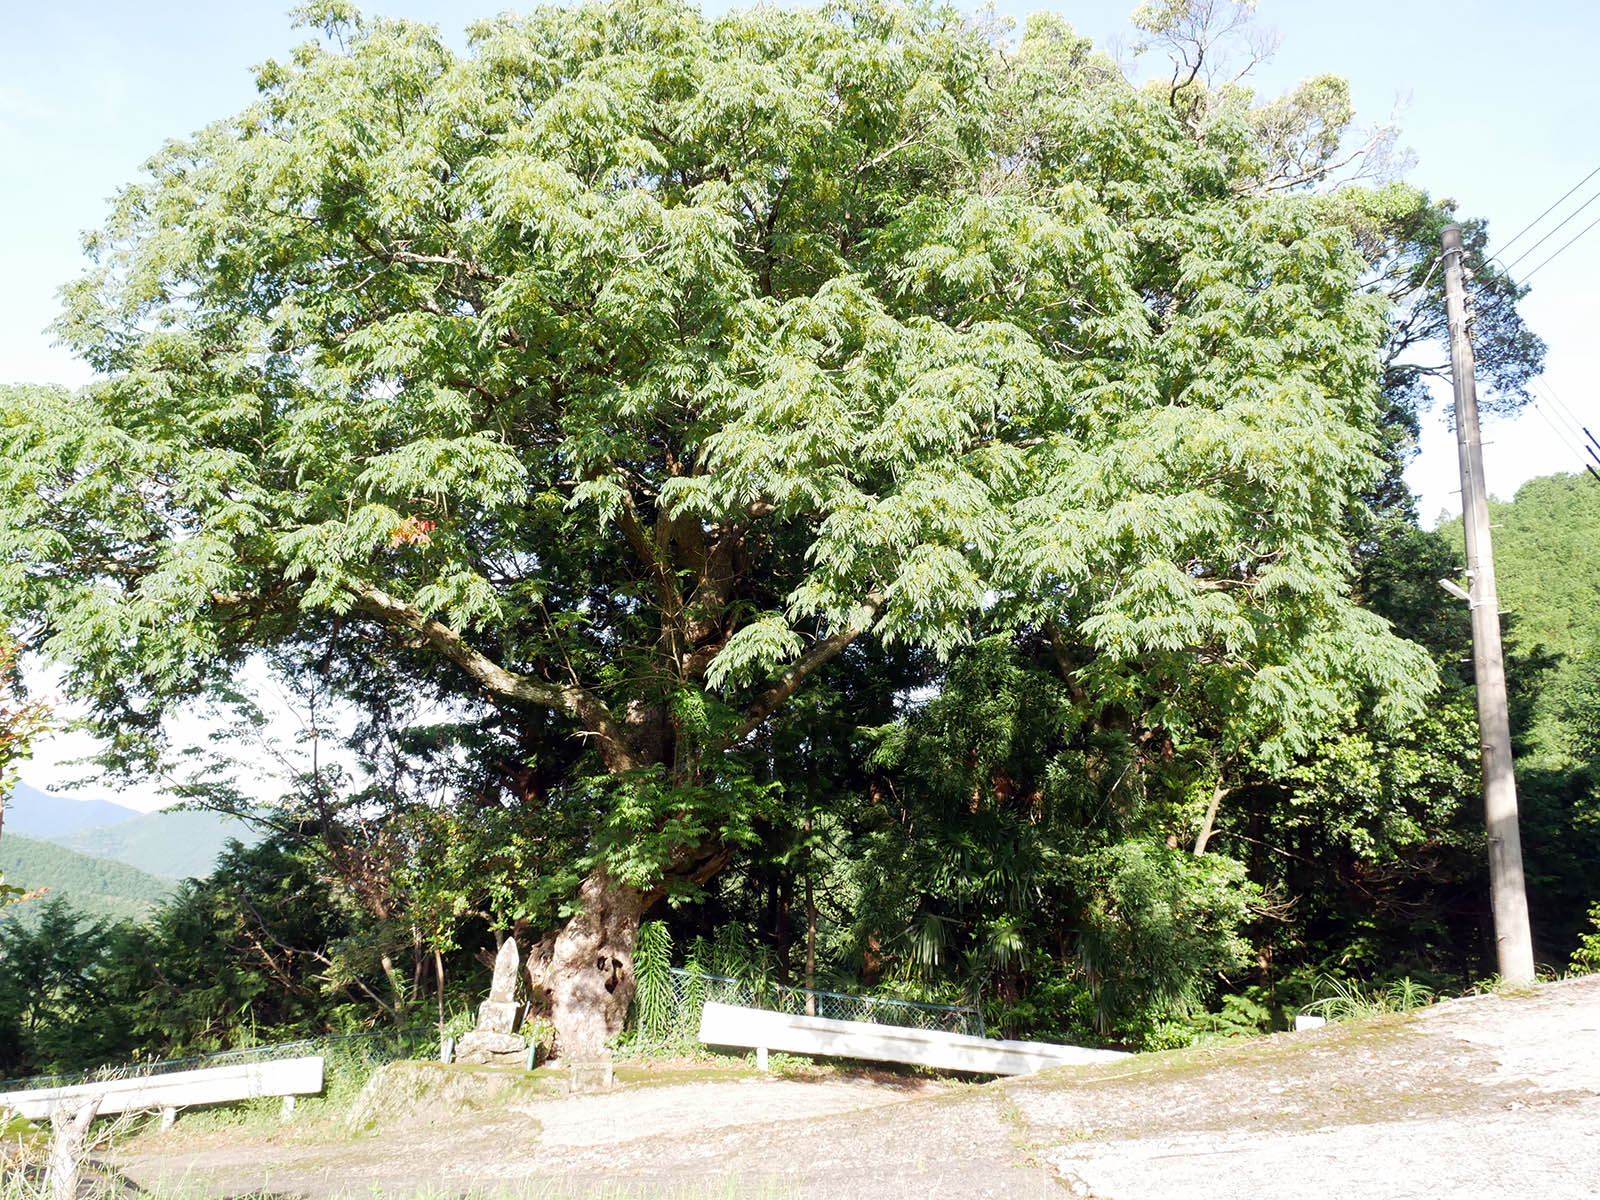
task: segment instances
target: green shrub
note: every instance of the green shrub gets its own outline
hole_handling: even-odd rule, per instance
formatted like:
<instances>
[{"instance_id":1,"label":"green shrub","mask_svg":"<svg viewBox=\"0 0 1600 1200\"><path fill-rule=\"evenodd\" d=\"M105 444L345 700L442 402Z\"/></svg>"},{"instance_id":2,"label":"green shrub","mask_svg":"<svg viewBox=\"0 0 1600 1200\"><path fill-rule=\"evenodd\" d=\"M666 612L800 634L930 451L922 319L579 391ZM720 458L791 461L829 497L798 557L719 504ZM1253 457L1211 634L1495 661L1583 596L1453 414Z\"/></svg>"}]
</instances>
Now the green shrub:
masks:
<instances>
[{"instance_id":1,"label":"green shrub","mask_svg":"<svg viewBox=\"0 0 1600 1200\"><path fill-rule=\"evenodd\" d=\"M1223 1038L1255 1036L1268 1031L1273 1023L1273 1013L1269 1007L1248 994L1234 993L1225 997L1218 1011L1199 1014L1191 1019L1191 1028L1200 1034Z\"/></svg>"},{"instance_id":2,"label":"green shrub","mask_svg":"<svg viewBox=\"0 0 1600 1200\"><path fill-rule=\"evenodd\" d=\"M1591 930L1581 936L1579 944L1570 961L1569 972L1573 975L1583 975L1600 972L1600 900L1590 908Z\"/></svg>"}]
</instances>

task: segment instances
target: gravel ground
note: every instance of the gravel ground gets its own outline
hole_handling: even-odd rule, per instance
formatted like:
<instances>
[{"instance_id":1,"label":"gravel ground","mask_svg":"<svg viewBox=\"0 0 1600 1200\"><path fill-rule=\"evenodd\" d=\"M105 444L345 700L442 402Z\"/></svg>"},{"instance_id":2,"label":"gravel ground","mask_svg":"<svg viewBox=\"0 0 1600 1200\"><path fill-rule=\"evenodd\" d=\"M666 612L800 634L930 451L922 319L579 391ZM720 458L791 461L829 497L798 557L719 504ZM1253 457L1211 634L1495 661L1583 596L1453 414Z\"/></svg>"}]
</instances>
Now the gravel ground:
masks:
<instances>
[{"instance_id":1,"label":"gravel ground","mask_svg":"<svg viewBox=\"0 0 1600 1200\"><path fill-rule=\"evenodd\" d=\"M444 1111L356 1136L329 1125L247 1134L236 1131L150 1134L125 1150L117 1163L133 1181L182 1187L194 1195L299 1197L503 1194L535 1197L742 1196L885 1200L892 1197L1093 1197L1099 1200L1288 1200L1339 1197L1578 1200L1600 1195L1600 976L1519 994L1453 1001L1407 1017L1390 1017L981 1085L882 1076L726 1079L626 1087L605 1095L570 1097L523 1095L474 1111Z\"/></svg>"},{"instance_id":2,"label":"gravel ground","mask_svg":"<svg viewBox=\"0 0 1600 1200\"><path fill-rule=\"evenodd\" d=\"M1046 1077L1012 1083L1007 1089L1025 1116L1041 1163L1053 1169L1074 1194L1115 1200L1372 1197L1406 1200L1425 1197L1584 1200L1600 1195L1600 976L1543 986L1530 993L1451 1001L1413 1015L1356 1022L1304 1034L1282 1035L1216 1051L1164 1056L1147 1077L1106 1072L1072 1082Z\"/></svg>"}]
</instances>

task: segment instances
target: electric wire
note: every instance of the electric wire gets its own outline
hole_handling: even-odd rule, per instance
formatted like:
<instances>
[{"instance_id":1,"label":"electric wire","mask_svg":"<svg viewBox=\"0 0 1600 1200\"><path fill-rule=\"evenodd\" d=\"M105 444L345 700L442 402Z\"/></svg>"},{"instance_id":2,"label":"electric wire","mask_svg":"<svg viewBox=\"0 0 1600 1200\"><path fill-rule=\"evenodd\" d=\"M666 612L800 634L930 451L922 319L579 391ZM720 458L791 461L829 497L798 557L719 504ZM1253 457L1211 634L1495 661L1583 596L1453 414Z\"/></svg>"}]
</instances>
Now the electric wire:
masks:
<instances>
[{"instance_id":1,"label":"electric wire","mask_svg":"<svg viewBox=\"0 0 1600 1200\"><path fill-rule=\"evenodd\" d=\"M1568 426L1581 434L1577 439L1584 452L1600 465L1600 441L1549 383L1540 377L1531 381L1552 403L1558 415L1562 417ZM1595 466L1586 461L1581 464L1588 473L1600 483L1600 473Z\"/></svg>"},{"instance_id":2,"label":"electric wire","mask_svg":"<svg viewBox=\"0 0 1600 1200\"><path fill-rule=\"evenodd\" d=\"M1585 457L1581 448L1574 446L1570 436L1558 426L1548 411L1546 405L1536 398L1532 403L1532 407L1537 411L1552 430L1566 451L1573 454L1582 462Z\"/></svg>"},{"instance_id":3,"label":"electric wire","mask_svg":"<svg viewBox=\"0 0 1600 1200\"><path fill-rule=\"evenodd\" d=\"M1521 282L1525 284L1535 274L1569 248L1597 225L1600 225L1600 218L1597 218L1588 225L1559 249L1523 276Z\"/></svg>"},{"instance_id":4,"label":"electric wire","mask_svg":"<svg viewBox=\"0 0 1600 1200\"><path fill-rule=\"evenodd\" d=\"M1532 407L1538 412L1556 435L1558 440L1569 452L1575 454L1579 463L1586 472L1600 482L1600 471L1584 457L1594 459L1596 464L1600 464L1600 457L1591 446L1584 445L1581 437L1576 448L1571 437L1550 415L1554 405L1536 398L1532 400ZM1594 440L1591 433L1589 440ZM1583 433L1588 434L1586 427Z\"/></svg>"},{"instance_id":5,"label":"electric wire","mask_svg":"<svg viewBox=\"0 0 1600 1200\"><path fill-rule=\"evenodd\" d=\"M1544 401L1530 397L1533 406L1550 427L1563 447L1576 455L1584 469L1600 483L1600 471L1584 459L1586 454L1600 464L1600 441L1546 382L1536 378L1529 382L1541 393ZM1500 261L1508 278L1515 266L1523 261L1600 197L1600 191L1593 194L1507 265L1502 256L1600 172L1599 165L1588 173L1518 232L1484 262ZM1597 217L1554 252L1531 269L1522 279L1523 283L1559 256L1600 223ZM1466 288L1469 317L1471 309L1471 291ZM1417 290L1426 286L1426 278ZM1552 414L1563 423L1558 425Z\"/></svg>"},{"instance_id":6,"label":"electric wire","mask_svg":"<svg viewBox=\"0 0 1600 1200\"><path fill-rule=\"evenodd\" d=\"M1568 214L1564 219L1549 230L1515 259L1505 266L1506 273L1510 274L1518 264L1523 261L1600 197L1600 191L1597 192Z\"/></svg>"},{"instance_id":7,"label":"electric wire","mask_svg":"<svg viewBox=\"0 0 1600 1200\"><path fill-rule=\"evenodd\" d=\"M1582 179L1508 241L1493 257L1497 258L1509 251L1512 246L1542 221L1593 177L1600 173L1599 165Z\"/></svg>"},{"instance_id":8,"label":"electric wire","mask_svg":"<svg viewBox=\"0 0 1600 1200\"><path fill-rule=\"evenodd\" d=\"M1582 444L1584 437L1582 428L1564 404L1560 403L1553 391L1539 379L1534 379L1529 381L1533 388L1541 394L1560 423L1565 426L1575 440Z\"/></svg>"},{"instance_id":9,"label":"electric wire","mask_svg":"<svg viewBox=\"0 0 1600 1200\"><path fill-rule=\"evenodd\" d=\"M1600 450L1600 441L1582 420L1547 381L1541 378L1534 381L1541 389L1553 401L1559 412L1563 414L1570 425L1598 450Z\"/></svg>"}]
</instances>

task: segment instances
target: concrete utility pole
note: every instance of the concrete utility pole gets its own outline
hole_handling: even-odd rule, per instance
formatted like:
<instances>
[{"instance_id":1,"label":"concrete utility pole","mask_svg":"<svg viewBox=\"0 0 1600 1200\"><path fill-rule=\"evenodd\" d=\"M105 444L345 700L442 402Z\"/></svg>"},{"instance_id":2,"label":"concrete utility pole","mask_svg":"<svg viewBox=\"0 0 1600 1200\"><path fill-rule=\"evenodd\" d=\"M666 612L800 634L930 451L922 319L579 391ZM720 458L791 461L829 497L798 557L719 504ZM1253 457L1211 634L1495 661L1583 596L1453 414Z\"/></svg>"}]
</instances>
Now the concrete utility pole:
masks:
<instances>
[{"instance_id":1,"label":"concrete utility pole","mask_svg":"<svg viewBox=\"0 0 1600 1200\"><path fill-rule=\"evenodd\" d=\"M1533 984L1535 975L1527 905L1509 727L1503 655L1475 388L1475 363L1467 331L1461 259L1463 251L1460 227L1451 223L1443 231L1443 255L1466 544L1469 606L1471 617L1492 897L1499 974L1506 985Z\"/></svg>"}]
</instances>

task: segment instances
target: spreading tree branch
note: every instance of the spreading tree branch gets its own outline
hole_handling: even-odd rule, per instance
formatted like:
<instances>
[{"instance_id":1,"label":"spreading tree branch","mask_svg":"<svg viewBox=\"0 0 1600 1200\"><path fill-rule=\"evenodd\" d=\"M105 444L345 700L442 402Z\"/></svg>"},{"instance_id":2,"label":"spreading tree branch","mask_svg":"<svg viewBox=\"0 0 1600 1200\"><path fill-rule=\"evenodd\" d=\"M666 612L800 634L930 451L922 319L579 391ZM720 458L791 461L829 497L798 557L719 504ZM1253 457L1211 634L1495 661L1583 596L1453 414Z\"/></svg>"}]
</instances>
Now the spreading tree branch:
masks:
<instances>
[{"instance_id":1,"label":"spreading tree branch","mask_svg":"<svg viewBox=\"0 0 1600 1200\"><path fill-rule=\"evenodd\" d=\"M497 698L538 705L567 713L577 719L587 734L594 737L607 768L615 773L632 770L642 765L631 747L624 728L605 703L588 690L576 684L556 685L508 670L468 644L458 631L374 586L358 581L346 584L362 608L388 622L408 628Z\"/></svg>"},{"instance_id":2,"label":"spreading tree branch","mask_svg":"<svg viewBox=\"0 0 1600 1200\"><path fill-rule=\"evenodd\" d=\"M832 635L817 642L779 676L777 682L750 705L733 731L720 742L719 749L736 744L744 739L793 696L808 676L818 668L834 658L867 629L883 606L884 597L876 592L869 595L862 605L867 611L865 620L851 622Z\"/></svg>"}]
</instances>

